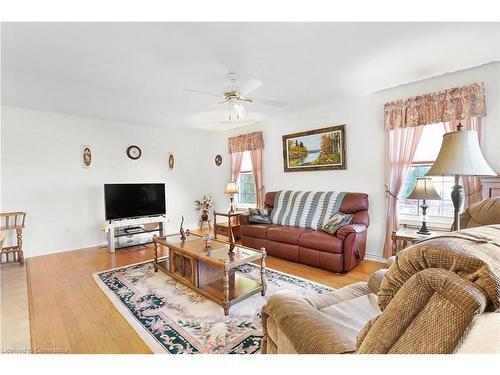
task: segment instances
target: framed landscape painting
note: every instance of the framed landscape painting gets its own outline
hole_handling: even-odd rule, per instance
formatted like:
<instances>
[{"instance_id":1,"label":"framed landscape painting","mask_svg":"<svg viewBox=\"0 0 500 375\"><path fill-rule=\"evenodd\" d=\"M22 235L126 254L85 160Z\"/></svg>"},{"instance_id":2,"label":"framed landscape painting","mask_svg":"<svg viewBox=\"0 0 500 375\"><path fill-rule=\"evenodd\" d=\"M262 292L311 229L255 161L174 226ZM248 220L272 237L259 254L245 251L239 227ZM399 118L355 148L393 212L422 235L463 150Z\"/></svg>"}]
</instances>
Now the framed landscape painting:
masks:
<instances>
[{"instance_id":1,"label":"framed landscape painting","mask_svg":"<svg viewBox=\"0 0 500 375\"><path fill-rule=\"evenodd\" d=\"M283 147L284 171L287 172L321 170L346 169L346 162L345 157L346 153L345 146L345 125L339 125L330 127L297 133L283 135Z\"/></svg>"}]
</instances>

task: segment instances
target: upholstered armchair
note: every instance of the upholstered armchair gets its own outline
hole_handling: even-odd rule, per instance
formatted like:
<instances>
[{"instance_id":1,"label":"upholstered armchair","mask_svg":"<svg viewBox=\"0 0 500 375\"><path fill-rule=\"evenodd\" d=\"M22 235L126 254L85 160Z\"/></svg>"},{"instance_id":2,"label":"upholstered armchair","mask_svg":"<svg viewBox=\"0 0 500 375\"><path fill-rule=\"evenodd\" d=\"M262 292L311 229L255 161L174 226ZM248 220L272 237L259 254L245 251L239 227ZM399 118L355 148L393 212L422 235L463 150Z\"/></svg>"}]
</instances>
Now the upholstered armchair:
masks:
<instances>
[{"instance_id":1,"label":"upholstered armchair","mask_svg":"<svg viewBox=\"0 0 500 375\"><path fill-rule=\"evenodd\" d=\"M463 230L424 240L399 252L389 269L379 270L366 282L360 282L321 295L301 296L284 292L272 295L262 309L262 321L264 336L262 343L262 354L345 354L349 353L368 354L393 354L500 353L500 261L498 254L500 243L500 224Z\"/></svg>"},{"instance_id":2,"label":"upholstered armchair","mask_svg":"<svg viewBox=\"0 0 500 375\"><path fill-rule=\"evenodd\" d=\"M465 209L465 210L460 216L460 228L463 229L476 227L485 225L496 224L500 224L500 196L495 198L489 198L471 205Z\"/></svg>"}]
</instances>

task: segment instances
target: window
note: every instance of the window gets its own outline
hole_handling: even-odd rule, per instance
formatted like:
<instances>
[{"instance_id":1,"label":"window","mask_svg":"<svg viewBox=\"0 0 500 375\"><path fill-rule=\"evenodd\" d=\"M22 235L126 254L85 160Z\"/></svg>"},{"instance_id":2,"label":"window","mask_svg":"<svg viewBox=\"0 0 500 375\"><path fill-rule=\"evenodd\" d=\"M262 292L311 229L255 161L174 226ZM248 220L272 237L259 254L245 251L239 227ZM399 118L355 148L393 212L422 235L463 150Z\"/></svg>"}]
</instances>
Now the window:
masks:
<instances>
[{"instance_id":1,"label":"window","mask_svg":"<svg viewBox=\"0 0 500 375\"><path fill-rule=\"evenodd\" d=\"M237 182L239 194L236 197L236 202L238 207L255 207L256 203L256 195L254 178L252 170L251 158L250 157L250 152L246 151L243 155L241 169Z\"/></svg>"},{"instance_id":2,"label":"window","mask_svg":"<svg viewBox=\"0 0 500 375\"><path fill-rule=\"evenodd\" d=\"M421 210L420 205L423 203L420 201L405 199L411 192L416 182L416 177L424 177L426 173L430 168L437 156L441 145L442 137L445 132L442 122L430 125L425 125L411 166L407 176L399 202L400 219L403 221L414 222L420 220ZM427 210L427 221L433 223L444 223L448 224L452 221L454 209L450 194L455 179L451 176L433 176L432 179L437 192L442 198L442 200L429 200L425 202L429 207Z\"/></svg>"}]
</instances>

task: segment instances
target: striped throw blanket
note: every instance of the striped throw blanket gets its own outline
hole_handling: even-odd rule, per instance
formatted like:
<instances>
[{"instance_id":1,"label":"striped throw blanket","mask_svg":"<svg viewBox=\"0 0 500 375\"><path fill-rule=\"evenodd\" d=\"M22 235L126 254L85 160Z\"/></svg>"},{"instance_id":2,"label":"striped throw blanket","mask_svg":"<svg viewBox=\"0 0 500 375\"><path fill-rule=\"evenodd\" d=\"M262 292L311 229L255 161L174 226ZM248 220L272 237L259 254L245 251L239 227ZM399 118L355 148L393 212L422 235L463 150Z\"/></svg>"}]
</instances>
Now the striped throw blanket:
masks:
<instances>
[{"instance_id":1,"label":"striped throw blanket","mask_svg":"<svg viewBox=\"0 0 500 375\"><path fill-rule=\"evenodd\" d=\"M331 191L327 192L299 191L279 191L276 195L274 203L274 207L271 213L271 217L272 223L287 226L294 226L310 228L319 230L335 213L339 212L341 204L346 192L335 192Z\"/></svg>"}]
</instances>

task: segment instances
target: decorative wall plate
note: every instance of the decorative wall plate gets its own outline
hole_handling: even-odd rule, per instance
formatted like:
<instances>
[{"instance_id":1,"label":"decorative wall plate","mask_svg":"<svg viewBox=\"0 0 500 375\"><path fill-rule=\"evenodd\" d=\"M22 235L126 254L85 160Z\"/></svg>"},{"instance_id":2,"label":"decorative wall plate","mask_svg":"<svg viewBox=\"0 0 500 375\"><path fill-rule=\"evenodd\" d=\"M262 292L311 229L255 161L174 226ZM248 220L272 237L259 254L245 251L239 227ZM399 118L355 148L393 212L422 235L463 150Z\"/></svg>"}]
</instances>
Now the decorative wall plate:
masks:
<instances>
[{"instance_id":1,"label":"decorative wall plate","mask_svg":"<svg viewBox=\"0 0 500 375\"><path fill-rule=\"evenodd\" d=\"M221 165L223 160L221 155L220 154L216 155L215 160L215 162L216 166L220 166Z\"/></svg>"},{"instance_id":2,"label":"decorative wall plate","mask_svg":"<svg viewBox=\"0 0 500 375\"><path fill-rule=\"evenodd\" d=\"M175 158L173 154L171 153L169 153L168 158L168 164L169 170L173 170L175 165Z\"/></svg>"},{"instance_id":3,"label":"decorative wall plate","mask_svg":"<svg viewBox=\"0 0 500 375\"><path fill-rule=\"evenodd\" d=\"M126 152L128 157L133 160L136 160L140 158L142 154L142 153L141 149L137 146L136 145L132 145L128 147Z\"/></svg>"},{"instance_id":4,"label":"decorative wall plate","mask_svg":"<svg viewBox=\"0 0 500 375\"><path fill-rule=\"evenodd\" d=\"M83 165L85 168L89 168L91 165L92 160L92 156L90 147L91 146L85 145L83 146L82 147L82 159Z\"/></svg>"}]
</instances>

